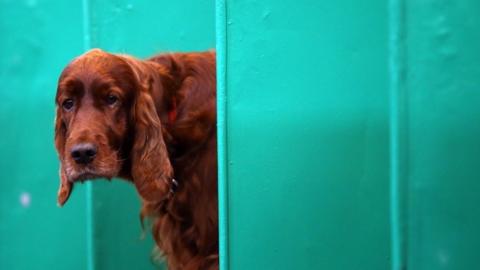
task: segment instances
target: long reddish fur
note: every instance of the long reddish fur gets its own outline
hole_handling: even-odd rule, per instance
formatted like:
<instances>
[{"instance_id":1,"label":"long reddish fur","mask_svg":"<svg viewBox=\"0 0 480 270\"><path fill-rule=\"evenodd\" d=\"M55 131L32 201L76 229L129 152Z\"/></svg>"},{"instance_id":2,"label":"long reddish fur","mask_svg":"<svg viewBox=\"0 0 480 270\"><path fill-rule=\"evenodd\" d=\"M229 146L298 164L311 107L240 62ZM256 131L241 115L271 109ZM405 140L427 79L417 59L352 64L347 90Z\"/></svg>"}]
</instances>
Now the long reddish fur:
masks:
<instances>
[{"instance_id":1,"label":"long reddish fur","mask_svg":"<svg viewBox=\"0 0 480 270\"><path fill-rule=\"evenodd\" d=\"M117 164L121 159L102 163L104 167L119 167L118 173L110 177L118 176L134 183L143 202L141 213L142 218L152 218L152 232L159 250L165 258L169 268L173 270L218 269L217 169L216 142L216 91L215 52L162 54L146 60L141 60L125 55L110 54L98 50L70 63L60 78L57 99L62 95L61 91L71 77L87 78L81 74L89 71L90 67L95 69L95 76L108 76L108 80L118 82L118 87L126 97L131 97L131 101L122 103L125 108L125 121L119 121L118 130L124 131L115 138L98 128L103 124L95 125L82 121L83 129L104 136L106 141L123 140L119 144L125 153L125 161L121 164ZM74 142L80 140L67 130L75 124L64 116L59 104L57 115L55 142L63 168L68 158L65 152L70 140ZM58 199L60 204L66 203L74 183L68 180L65 170L61 169L61 181ZM179 185L172 197L169 191L171 178L175 178ZM102 115L96 115L93 121L102 121ZM107 146L100 145L100 151L108 152Z\"/></svg>"}]
</instances>

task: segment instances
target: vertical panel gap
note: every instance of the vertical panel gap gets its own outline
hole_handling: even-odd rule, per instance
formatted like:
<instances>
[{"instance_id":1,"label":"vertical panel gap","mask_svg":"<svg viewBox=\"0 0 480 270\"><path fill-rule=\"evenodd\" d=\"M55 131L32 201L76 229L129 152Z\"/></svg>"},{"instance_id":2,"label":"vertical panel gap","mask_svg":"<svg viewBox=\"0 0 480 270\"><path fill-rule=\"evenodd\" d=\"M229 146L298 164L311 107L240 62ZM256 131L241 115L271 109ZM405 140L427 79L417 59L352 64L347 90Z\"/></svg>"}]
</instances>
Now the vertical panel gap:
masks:
<instances>
[{"instance_id":1,"label":"vertical panel gap","mask_svg":"<svg viewBox=\"0 0 480 270\"><path fill-rule=\"evenodd\" d=\"M229 269L228 234L228 190L227 171L228 167L227 158L227 145L226 106L227 99L226 94L226 82L227 44L226 0L216 0L216 39L217 61L217 109L218 163L218 179L219 225L219 263L220 269L225 270Z\"/></svg>"},{"instance_id":2,"label":"vertical panel gap","mask_svg":"<svg viewBox=\"0 0 480 270\"><path fill-rule=\"evenodd\" d=\"M391 270L403 270L407 269L407 231L406 223L407 219L406 210L407 184L407 152L407 139L408 133L407 126L407 113L406 72L407 68L406 55L406 0L389 0L389 58L390 90L390 201L391 246Z\"/></svg>"},{"instance_id":3,"label":"vertical panel gap","mask_svg":"<svg viewBox=\"0 0 480 270\"><path fill-rule=\"evenodd\" d=\"M94 231L94 222L93 199L93 188L91 182L87 182L86 185L86 234L87 256L87 270L95 270L95 254ZM91 48L91 44L90 9L90 5L89 0L82 0L83 26L83 34L84 50L86 51Z\"/></svg>"}]
</instances>

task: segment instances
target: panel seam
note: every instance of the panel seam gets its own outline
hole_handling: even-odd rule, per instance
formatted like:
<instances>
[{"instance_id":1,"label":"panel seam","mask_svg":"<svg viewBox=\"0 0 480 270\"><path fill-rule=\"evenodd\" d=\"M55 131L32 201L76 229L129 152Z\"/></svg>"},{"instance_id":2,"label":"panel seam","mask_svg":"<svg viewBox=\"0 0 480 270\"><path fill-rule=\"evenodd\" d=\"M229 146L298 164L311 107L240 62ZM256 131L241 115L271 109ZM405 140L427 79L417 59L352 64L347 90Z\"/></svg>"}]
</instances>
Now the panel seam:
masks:
<instances>
[{"instance_id":1,"label":"panel seam","mask_svg":"<svg viewBox=\"0 0 480 270\"><path fill-rule=\"evenodd\" d=\"M227 89L226 85L227 63L227 19L226 0L216 0L216 39L217 61L217 109L218 163L218 196L219 218L219 266L221 270L225 270L229 269L228 220L228 191L229 193L227 174L228 176L227 147L227 125L226 121L227 109Z\"/></svg>"},{"instance_id":2,"label":"panel seam","mask_svg":"<svg viewBox=\"0 0 480 270\"><path fill-rule=\"evenodd\" d=\"M86 198L86 244L87 254L86 258L87 262L87 270L95 270L95 254L94 231L94 224L93 197L93 188L92 183L87 181L86 186L86 190L85 194ZM85 51L91 49L91 28L90 19L91 21L90 12L90 0L82 0L83 29L83 46Z\"/></svg>"},{"instance_id":3,"label":"panel seam","mask_svg":"<svg viewBox=\"0 0 480 270\"><path fill-rule=\"evenodd\" d=\"M407 269L407 241L406 234L407 232L406 221L407 174L407 142L406 77L407 64L406 59L406 0L389 0L388 13L389 11L389 42L388 46L389 52L389 87L390 93L389 97L390 109L389 115L390 133L389 139L390 187L390 230L391 252L391 270L403 270Z\"/></svg>"}]
</instances>

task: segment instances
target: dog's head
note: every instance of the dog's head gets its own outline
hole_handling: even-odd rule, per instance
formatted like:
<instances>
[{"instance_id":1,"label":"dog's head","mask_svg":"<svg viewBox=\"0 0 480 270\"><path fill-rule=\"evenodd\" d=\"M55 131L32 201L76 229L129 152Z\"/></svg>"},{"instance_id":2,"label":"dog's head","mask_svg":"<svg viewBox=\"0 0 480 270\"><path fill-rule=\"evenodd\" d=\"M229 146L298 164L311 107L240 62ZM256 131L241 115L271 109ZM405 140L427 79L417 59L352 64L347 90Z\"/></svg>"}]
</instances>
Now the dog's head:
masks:
<instances>
[{"instance_id":1,"label":"dog's head","mask_svg":"<svg viewBox=\"0 0 480 270\"><path fill-rule=\"evenodd\" d=\"M59 79L56 98L55 144L60 160L60 187L58 195L58 202L61 206L67 201L75 182L98 178L110 178L118 176L133 180L141 196L148 201L162 200L168 192L168 185L173 173L162 133L162 124L157 111L162 110L165 91L162 86L162 67L155 67L128 56L110 54L96 48L73 60L63 71ZM168 71L164 70L166 79ZM159 101L155 105L154 100Z\"/></svg>"}]
</instances>

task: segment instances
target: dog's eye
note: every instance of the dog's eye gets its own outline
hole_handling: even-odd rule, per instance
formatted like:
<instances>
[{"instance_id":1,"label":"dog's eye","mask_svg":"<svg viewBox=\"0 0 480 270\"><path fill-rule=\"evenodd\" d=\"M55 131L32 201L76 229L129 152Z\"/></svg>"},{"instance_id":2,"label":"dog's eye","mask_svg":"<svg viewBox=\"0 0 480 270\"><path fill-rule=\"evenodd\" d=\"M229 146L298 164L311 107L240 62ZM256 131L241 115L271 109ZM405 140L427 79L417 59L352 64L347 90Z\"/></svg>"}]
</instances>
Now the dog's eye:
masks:
<instances>
[{"instance_id":1,"label":"dog's eye","mask_svg":"<svg viewBox=\"0 0 480 270\"><path fill-rule=\"evenodd\" d=\"M68 111L73 107L74 103L73 99L67 99L63 101L62 106L64 109Z\"/></svg>"},{"instance_id":2,"label":"dog's eye","mask_svg":"<svg viewBox=\"0 0 480 270\"><path fill-rule=\"evenodd\" d=\"M118 97L114 95L110 94L107 97L106 101L108 105L113 105L118 101Z\"/></svg>"}]
</instances>

